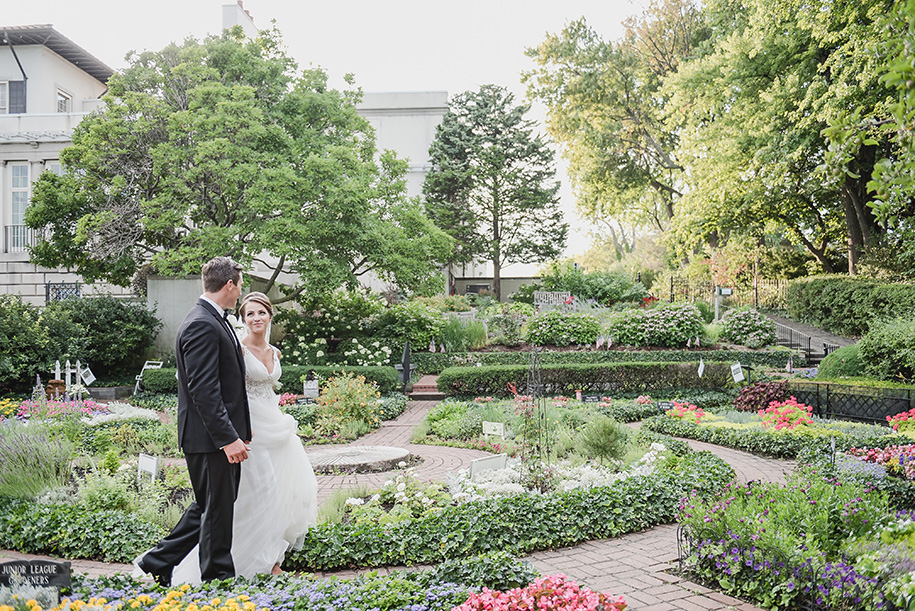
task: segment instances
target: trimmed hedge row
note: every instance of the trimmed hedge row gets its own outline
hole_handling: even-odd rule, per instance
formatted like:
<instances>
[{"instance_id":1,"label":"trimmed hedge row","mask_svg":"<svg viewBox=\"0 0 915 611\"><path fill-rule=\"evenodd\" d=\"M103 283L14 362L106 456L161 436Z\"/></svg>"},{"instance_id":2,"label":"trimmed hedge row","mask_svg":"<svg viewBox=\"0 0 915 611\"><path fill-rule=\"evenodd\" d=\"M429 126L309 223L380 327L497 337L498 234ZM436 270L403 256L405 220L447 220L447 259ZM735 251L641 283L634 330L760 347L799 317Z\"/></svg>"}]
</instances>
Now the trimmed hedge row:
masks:
<instances>
[{"instance_id":1,"label":"trimmed hedge row","mask_svg":"<svg viewBox=\"0 0 915 611\"><path fill-rule=\"evenodd\" d=\"M613 350L591 351L547 351L540 352L541 365L564 364L594 364L636 362L698 362L700 357L706 362L739 362L749 365L784 369L789 352L785 350L766 352L755 352L735 350ZM464 352L442 353L416 352L411 354L411 363L417 364L417 370L423 374L438 374L450 367L463 367L499 365L528 365L530 361L530 351L515 352ZM801 352L793 352L794 366L803 367L805 362Z\"/></svg>"},{"instance_id":2,"label":"trimmed hedge row","mask_svg":"<svg viewBox=\"0 0 915 611\"><path fill-rule=\"evenodd\" d=\"M635 362L628 363L541 365L541 379L546 393L565 394L579 390L587 392L655 392L681 388L704 389L721 389L733 384L729 363L706 363L703 377L699 377L697 371L698 363L653 363ZM524 393L529 369L527 365L504 365L485 367L449 367L439 375L437 383L439 391L451 395L483 395L504 396L509 394L508 385L513 383L519 393Z\"/></svg>"},{"instance_id":3,"label":"trimmed hedge row","mask_svg":"<svg viewBox=\"0 0 915 611\"><path fill-rule=\"evenodd\" d=\"M825 434L817 434L805 429L787 430L772 432L761 429L742 429L700 425L680 419L663 416L656 416L643 421L642 428L651 431L677 437L686 438L732 448L760 455L765 455L777 458L795 458L803 453L809 455L831 454L831 438L835 439L836 449L842 451L855 447L886 447L892 445L902 445L911 443L912 439L904 435L879 435L871 437L858 436L853 438L836 431Z\"/></svg>"},{"instance_id":4,"label":"trimmed hedge row","mask_svg":"<svg viewBox=\"0 0 915 611\"><path fill-rule=\"evenodd\" d=\"M789 316L796 319L840 335L857 336L863 335L874 322L886 319L892 319L915 313L915 284L898 283L892 284L883 284L871 279L844 275L824 275L793 280L788 288L786 297Z\"/></svg>"},{"instance_id":5,"label":"trimmed hedge row","mask_svg":"<svg viewBox=\"0 0 915 611\"><path fill-rule=\"evenodd\" d=\"M351 524L320 525L308 531L302 550L287 556L283 566L289 570L313 571L352 567L371 567L396 565L433 564L449 559L502 550L517 554L574 545L591 540L614 537L672 521L682 498L694 490L703 495L716 492L733 478L733 471L727 463L707 452L691 453L654 475L633 477L608 487L549 494L522 494L505 498L471 502L422 517L386 525L372 524L355 526Z\"/></svg>"},{"instance_id":6,"label":"trimmed hedge row","mask_svg":"<svg viewBox=\"0 0 915 611\"><path fill-rule=\"evenodd\" d=\"M301 392L302 386L302 377L312 370L319 377L325 379L336 373L344 372L364 376L368 382L375 382L382 394L394 392L401 389L401 385L398 379L398 372L392 367L379 366L371 367L347 366L283 366L282 374L279 380L284 391L291 392ZM163 368L156 370L144 370L142 383L145 390L156 393L177 393L176 368Z\"/></svg>"}]
</instances>

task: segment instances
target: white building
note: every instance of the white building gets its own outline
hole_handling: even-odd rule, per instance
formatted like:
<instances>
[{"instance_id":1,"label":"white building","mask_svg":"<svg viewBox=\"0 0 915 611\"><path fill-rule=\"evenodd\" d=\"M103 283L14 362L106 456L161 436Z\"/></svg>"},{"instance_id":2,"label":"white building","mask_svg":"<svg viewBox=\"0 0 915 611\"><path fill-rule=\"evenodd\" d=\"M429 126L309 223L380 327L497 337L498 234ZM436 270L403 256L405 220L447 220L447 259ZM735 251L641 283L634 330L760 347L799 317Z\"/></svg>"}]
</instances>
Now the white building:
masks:
<instances>
[{"instance_id":1,"label":"white building","mask_svg":"<svg viewBox=\"0 0 915 611\"><path fill-rule=\"evenodd\" d=\"M0 224L3 228L0 249L0 294L19 293L28 302L43 305L46 301L78 291L84 294L96 291L119 292L116 288L105 286L79 286L80 277L64 270L52 270L41 268L29 262L28 246L43 237L24 225L24 215L31 196L32 185L42 171L60 172L59 152L70 143L74 128L87 113L99 108L112 69L48 25L0 27Z\"/></svg>"}]
</instances>

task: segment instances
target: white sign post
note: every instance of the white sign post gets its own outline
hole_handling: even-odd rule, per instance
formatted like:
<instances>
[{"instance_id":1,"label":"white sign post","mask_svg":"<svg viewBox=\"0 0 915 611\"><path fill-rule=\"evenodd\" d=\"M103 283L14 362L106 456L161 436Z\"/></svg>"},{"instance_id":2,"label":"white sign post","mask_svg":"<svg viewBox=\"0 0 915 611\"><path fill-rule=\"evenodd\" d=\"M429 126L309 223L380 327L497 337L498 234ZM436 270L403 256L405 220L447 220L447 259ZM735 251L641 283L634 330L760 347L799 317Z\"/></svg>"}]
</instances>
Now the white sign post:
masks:
<instances>
[{"instance_id":1,"label":"white sign post","mask_svg":"<svg viewBox=\"0 0 915 611\"><path fill-rule=\"evenodd\" d=\"M739 383L745 380L742 366L739 362L731 366L731 371L733 379L735 383Z\"/></svg>"},{"instance_id":2,"label":"white sign post","mask_svg":"<svg viewBox=\"0 0 915 611\"><path fill-rule=\"evenodd\" d=\"M475 476L484 471L501 469L505 468L507 460L507 454L503 453L489 457L482 458L471 461L470 470L470 479L473 480Z\"/></svg>"},{"instance_id":3,"label":"white sign post","mask_svg":"<svg viewBox=\"0 0 915 611\"><path fill-rule=\"evenodd\" d=\"M159 458L146 454L140 453L138 463L138 482L145 474L150 478L150 482L155 481L159 470Z\"/></svg>"},{"instance_id":4,"label":"white sign post","mask_svg":"<svg viewBox=\"0 0 915 611\"><path fill-rule=\"evenodd\" d=\"M504 439L505 435L504 427L504 423L496 422L492 422L482 421L482 429L484 436L494 435Z\"/></svg>"},{"instance_id":5,"label":"white sign post","mask_svg":"<svg viewBox=\"0 0 915 611\"><path fill-rule=\"evenodd\" d=\"M698 367L698 375L701 379L702 378L705 370L705 364L702 357L700 355L700 363Z\"/></svg>"}]
</instances>

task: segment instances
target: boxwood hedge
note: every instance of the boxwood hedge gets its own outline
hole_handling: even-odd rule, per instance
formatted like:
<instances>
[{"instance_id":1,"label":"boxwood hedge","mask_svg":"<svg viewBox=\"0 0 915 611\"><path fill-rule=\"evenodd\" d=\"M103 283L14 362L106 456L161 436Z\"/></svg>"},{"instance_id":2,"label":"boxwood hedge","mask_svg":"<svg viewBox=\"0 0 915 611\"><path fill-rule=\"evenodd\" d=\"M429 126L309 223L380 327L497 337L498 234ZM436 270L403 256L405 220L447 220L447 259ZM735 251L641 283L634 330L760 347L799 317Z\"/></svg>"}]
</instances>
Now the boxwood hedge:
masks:
<instances>
[{"instance_id":1,"label":"boxwood hedge","mask_svg":"<svg viewBox=\"0 0 915 611\"><path fill-rule=\"evenodd\" d=\"M300 393L302 388L302 377L313 370L318 377L325 378L331 377L334 373L345 372L363 376L369 381L377 384L380 392L384 394L394 392L401 388L396 370L391 367L327 366L284 366L279 380L284 391ZM177 392L176 368L163 368L156 370L146 370L143 374L143 388L149 392L162 393L173 393Z\"/></svg>"},{"instance_id":2,"label":"boxwood hedge","mask_svg":"<svg viewBox=\"0 0 915 611\"><path fill-rule=\"evenodd\" d=\"M749 365L781 369L785 367L789 354L793 354L793 364L801 368L805 363L802 353L778 349L772 351L756 352L733 350L604 350L582 351L547 351L539 352L542 365L563 364L596 364L634 362L697 362L701 358L706 362L739 362ZM438 374L447 368L455 366L498 365L528 365L530 361L530 351L506 352L465 352L433 353L423 352L412 352L411 363L417 364L417 370L423 374Z\"/></svg>"},{"instance_id":3,"label":"boxwood hedge","mask_svg":"<svg viewBox=\"0 0 915 611\"><path fill-rule=\"evenodd\" d=\"M564 365L541 365L541 380L547 393L567 394L575 391L616 393L621 392L655 392L681 388L702 389L721 389L733 384L730 372L730 365L726 363L706 363L704 373L701 379L697 373L698 363L616 363ZM513 384L519 393L524 394L529 369L528 365L504 365L484 367L450 367L440 374L437 382L439 391L447 394L468 396L479 395L505 396L509 394L508 385Z\"/></svg>"}]
</instances>

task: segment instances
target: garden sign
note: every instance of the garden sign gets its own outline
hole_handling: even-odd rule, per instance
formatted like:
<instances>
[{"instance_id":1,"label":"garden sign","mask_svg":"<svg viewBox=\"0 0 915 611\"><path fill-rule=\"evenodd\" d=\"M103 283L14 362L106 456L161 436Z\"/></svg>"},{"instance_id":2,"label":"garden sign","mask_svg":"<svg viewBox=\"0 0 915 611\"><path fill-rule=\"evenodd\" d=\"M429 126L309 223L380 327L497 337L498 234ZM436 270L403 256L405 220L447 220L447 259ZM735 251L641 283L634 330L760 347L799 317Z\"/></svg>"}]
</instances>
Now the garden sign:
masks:
<instances>
[{"instance_id":1,"label":"garden sign","mask_svg":"<svg viewBox=\"0 0 915 611\"><path fill-rule=\"evenodd\" d=\"M71 586L70 562L58 562L43 560L17 560L0 564L0 586L9 587L16 581L24 582L36 587L54 587L58 589Z\"/></svg>"}]
</instances>

